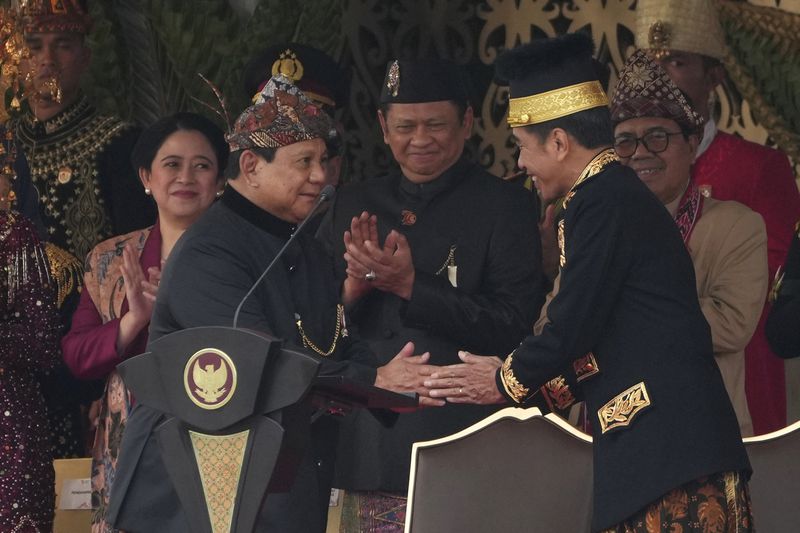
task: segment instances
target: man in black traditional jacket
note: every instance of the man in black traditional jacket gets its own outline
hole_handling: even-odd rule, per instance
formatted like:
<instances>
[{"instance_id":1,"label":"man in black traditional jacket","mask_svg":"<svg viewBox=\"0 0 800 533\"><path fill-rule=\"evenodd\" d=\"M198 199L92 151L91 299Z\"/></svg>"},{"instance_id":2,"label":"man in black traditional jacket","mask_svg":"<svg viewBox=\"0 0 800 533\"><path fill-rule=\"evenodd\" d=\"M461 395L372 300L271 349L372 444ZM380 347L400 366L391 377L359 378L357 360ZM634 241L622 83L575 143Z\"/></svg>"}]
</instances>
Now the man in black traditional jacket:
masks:
<instances>
[{"instance_id":1,"label":"man in black traditional jacket","mask_svg":"<svg viewBox=\"0 0 800 533\"><path fill-rule=\"evenodd\" d=\"M331 119L283 76L275 76L266 85L256 103L241 114L228 138L232 153L226 173L228 187L222 199L182 236L165 267L151 324L150 342L177 330L201 326L231 326L238 304L303 220L310 215L325 182L326 139L337 134ZM424 364L428 356L414 356L411 342L403 347L390 363L377 370L375 356L368 346L348 333L329 257L313 235L301 233L245 302L238 317L238 326L266 333L321 358L321 374L333 374L399 391L421 392L422 377L407 377L431 367ZM189 528L157 447L158 437L150 432L164 416L158 411L139 405L133 411L125 431L114 488L107 516L114 526L130 532L185 532ZM290 492L267 495L256 530L303 533L324 532L338 430L336 421L324 416L312 424L312 440Z\"/></svg>"},{"instance_id":2,"label":"man in black traditional jacket","mask_svg":"<svg viewBox=\"0 0 800 533\"><path fill-rule=\"evenodd\" d=\"M520 46L497 60L498 77L510 81L509 122L520 150L519 165L534 177L545 202L563 196L562 211L557 220L561 284L547 311L548 322L539 335L529 336L504 360L461 352L462 364L438 371L426 384L440 389L431 392L452 402L491 404L537 400L539 391L547 401L565 403L583 396L594 432L594 492L593 531L645 532L654 522L666 530L697 531L752 531L747 481L750 469L735 416L713 356L710 332L697 300L693 266L676 225L663 206L631 169L621 166L611 146L614 140L607 99L592 67L593 42L586 35L574 34Z\"/></svg>"},{"instance_id":3,"label":"man in black traditional jacket","mask_svg":"<svg viewBox=\"0 0 800 533\"><path fill-rule=\"evenodd\" d=\"M457 350L465 346L480 353L508 353L531 328L542 301L540 246L535 198L529 191L491 175L463 155L465 141L470 137L473 117L461 71L455 64L441 60L396 61L389 63L377 119L400 170L342 188L321 229L337 260L337 276L344 284L344 300L352 309L351 324L380 356L395 352L410 340L422 351L430 352L432 365L457 363ZM345 510L357 505L363 518L360 529L401 523L408 480L412 442L440 437L462 429L496 411L496 407L449 405L441 409L426 409L402 415L392 428L382 426L366 413L354 413L343 423L337 472L337 486L360 493L346 499Z\"/></svg>"},{"instance_id":4,"label":"man in black traditional jacket","mask_svg":"<svg viewBox=\"0 0 800 533\"><path fill-rule=\"evenodd\" d=\"M92 25L85 0L76 0L69 2L32 1L20 2L19 13L22 21L24 37L30 56L24 60L26 106L13 126L19 155L15 164L18 192L22 210L38 204L38 213L33 218L42 235L58 292L58 304L65 330L69 329L83 280L83 264L87 255L96 244L114 235L124 234L153 224L156 215L154 203L144 194L137 173L130 163L130 154L139 134L139 129L117 117L100 114L81 90L81 82L90 64L91 52L85 41ZM53 434L56 458L85 456L85 424L81 417L81 404L87 405L102 393L102 382L91 385L78 382L62 364L44 378L42 384Z\"/></svg>"}]
</instances>

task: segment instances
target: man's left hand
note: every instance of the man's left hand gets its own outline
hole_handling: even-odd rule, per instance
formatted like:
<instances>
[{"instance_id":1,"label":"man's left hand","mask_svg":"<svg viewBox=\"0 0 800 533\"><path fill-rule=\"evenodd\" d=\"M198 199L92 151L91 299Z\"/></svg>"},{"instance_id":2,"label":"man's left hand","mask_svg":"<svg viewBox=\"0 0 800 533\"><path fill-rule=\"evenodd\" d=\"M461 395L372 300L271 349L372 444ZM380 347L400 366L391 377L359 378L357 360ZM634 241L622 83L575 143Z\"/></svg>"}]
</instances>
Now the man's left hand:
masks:
<instances>
[{"instance_id":1,"label":"man's left hand","mask_svg":"<svg viewBox=\"0 0 800 533\"><path fill-rule=\"evenodd\" d=\"M429 388L431 397L438 398L444 397L449 403L494 404L505 403L505 399L497 388L495 380L496 372L503 363L498 357L475 355L461 350L458 354L463 363L442 367L431 375L424 383L425 387Z\"/></svg>"}]
</instances>

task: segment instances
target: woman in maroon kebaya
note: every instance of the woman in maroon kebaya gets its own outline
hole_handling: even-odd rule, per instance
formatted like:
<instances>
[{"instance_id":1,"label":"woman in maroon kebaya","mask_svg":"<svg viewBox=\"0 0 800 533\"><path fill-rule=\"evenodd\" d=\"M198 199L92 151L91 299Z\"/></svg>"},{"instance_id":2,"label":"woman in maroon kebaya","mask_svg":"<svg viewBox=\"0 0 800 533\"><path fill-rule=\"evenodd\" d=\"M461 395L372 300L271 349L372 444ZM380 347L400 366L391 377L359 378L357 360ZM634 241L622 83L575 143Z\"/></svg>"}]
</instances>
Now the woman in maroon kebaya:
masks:
<instances>
[{"instance_id":1,"label":"woman in maroon kebaya","mask_svg":"<svg viewBox=\"0 0 800 533\"><path fill-rule=\"evenodd\" d=\"M154 198L158 209L158 220L154 226L106 240L92 250L86 260L84 290L69 333L62 340L63 357L71 370L77 377L89 379L108 378L99 406L92 457L92 533L113 531L105 522L105 511L114 477L122 435L131 406L131 398L115 368L118 363L145 350L149 323L162 265L182 233L205 212L222 190L222 171L226 164L228 151L222 131L206 118L190 113L180 113L160 120L143 132L132 154L132 161L139 174L146 193Z\"/></svg>"}]
</instances>

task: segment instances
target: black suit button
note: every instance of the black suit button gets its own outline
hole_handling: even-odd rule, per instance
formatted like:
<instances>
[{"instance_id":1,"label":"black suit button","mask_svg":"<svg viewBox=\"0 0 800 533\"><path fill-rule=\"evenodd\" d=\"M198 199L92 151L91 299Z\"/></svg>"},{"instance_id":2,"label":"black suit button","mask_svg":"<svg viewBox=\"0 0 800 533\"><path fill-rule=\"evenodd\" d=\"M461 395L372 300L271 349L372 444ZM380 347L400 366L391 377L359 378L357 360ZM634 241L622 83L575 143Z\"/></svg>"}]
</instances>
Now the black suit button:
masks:
<instances>
[{"instance_id":1,"label":"black suit button","mask_svg":"<svg viewBox=\"0 0 800 533\"><path fill-rule=\"evenodd\" d=\"M390 329L386 329L383 331L383 335L385 339L389 339L393 337L394 336L394 332Z\"/></svg>"}]
</instances>

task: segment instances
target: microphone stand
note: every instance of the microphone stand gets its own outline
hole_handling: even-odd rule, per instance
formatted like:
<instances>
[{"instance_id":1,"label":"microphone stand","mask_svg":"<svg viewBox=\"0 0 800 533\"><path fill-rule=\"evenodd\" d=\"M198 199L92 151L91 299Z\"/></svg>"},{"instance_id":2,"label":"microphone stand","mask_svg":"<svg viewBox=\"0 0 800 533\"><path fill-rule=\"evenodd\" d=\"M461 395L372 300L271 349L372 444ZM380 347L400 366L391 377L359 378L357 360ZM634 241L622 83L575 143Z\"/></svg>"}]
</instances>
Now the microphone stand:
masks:
<instances>
[{"instance_id":1,"label":"microphone stand","mask_svg":"<svg viewBox=\"0 0 800 533\"><path fill-rule=\"evenodd\" d=\"M323 188L314 207L298 226L294 232L255 282L240 302L235 310L232 327L237 328L239 315L244 303L270 271L285 252L288 247L294 240L304 227L309 220L314 216L321 205L325 202L330 200L335 194L335 190L334 186L329 184Z\"/></svg>"}]
</instances>

